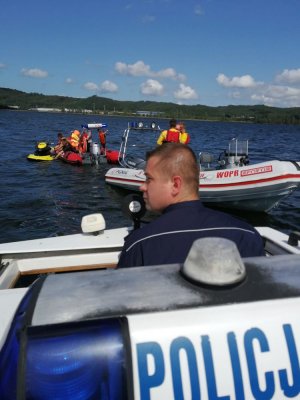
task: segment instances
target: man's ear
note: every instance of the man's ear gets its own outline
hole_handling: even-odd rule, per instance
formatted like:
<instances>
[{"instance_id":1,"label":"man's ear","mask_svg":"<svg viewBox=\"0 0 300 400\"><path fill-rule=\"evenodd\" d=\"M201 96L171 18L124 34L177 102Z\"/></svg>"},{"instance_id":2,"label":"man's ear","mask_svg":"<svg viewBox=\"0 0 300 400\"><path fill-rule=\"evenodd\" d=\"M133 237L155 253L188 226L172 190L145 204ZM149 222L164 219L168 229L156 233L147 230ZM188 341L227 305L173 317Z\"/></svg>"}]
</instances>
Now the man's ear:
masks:
<instances>
[{"instance_id":1,"label":"man's ear","mask_svg":"<svg viewBox=\"0 0 300 400\"><path fill-rule=\"evenodd\" d=\"M179 176L173 176L172 181L173 185L172 186L172 193L173 195L177 195L180 191L182 186L182 178Z\"/></svg>"}]
</instances>

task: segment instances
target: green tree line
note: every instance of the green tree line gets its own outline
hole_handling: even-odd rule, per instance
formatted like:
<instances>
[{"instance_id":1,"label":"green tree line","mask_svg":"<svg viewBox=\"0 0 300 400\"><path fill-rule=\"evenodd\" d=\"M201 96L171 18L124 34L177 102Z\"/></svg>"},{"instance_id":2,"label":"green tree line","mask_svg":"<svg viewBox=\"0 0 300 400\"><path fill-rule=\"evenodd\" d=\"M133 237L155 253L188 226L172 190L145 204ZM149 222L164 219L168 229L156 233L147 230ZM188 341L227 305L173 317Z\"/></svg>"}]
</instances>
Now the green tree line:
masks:
<instances>
[{"instance_id":1,"label":"green tree line","mask_svg":"<svg viewBox=\"0 0 300 400\"><path fill-rule=\"evenodd\" d=\"M260 123L267 123L300 124L300 108L286 108L270 107L262 105L246 106L237 106L233 105L213 107L202 105L180 105L169 102L141 101L119 101L108 98L96 96L92 96L87 98L76 98L63 96L49 95L45 95L37 93L28 93L12 89L4 88L0 88L0 109L5 109L10 108L22 110L30 110L38 108L49 108L56 109L62 112L78 112L80 113L91 112L95 114L121 115L135 116L137 112L144 111L148 115L165 118L190 119L221 121L234 121Z\"/></svg>"}]
</instances>

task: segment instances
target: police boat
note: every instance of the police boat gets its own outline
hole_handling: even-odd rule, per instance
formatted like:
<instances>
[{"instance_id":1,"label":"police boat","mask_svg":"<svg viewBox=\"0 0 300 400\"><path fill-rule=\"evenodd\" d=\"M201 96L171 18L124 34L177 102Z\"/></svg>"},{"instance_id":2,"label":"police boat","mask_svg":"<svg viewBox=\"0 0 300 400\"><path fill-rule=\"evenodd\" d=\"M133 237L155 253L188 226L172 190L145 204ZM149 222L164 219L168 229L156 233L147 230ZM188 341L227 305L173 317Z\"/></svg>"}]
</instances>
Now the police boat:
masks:
<instances>
[{"instance_id":1,"label":"police boat","mask_svg":"<svg viewBox=\"0 0 300 400\"><path fill-rule=\"evenodd\" d=\"M279 400L300 397L299 374L300 338L299 308L300 304L300 261L299 232L290 237L267 228L260 231L271 245L272 256L241 259L233 242L219 238L204 238L195 242L183 264L161 265L116 270L112 269L129 229L105 230L105 222L100 214L83 217L81 234L62 237L4 244L0 245L1 262L0 319L0 396L1 400L28 399L90 399L125 400L189 398L202 399L250 399L265 398ZM127 205L135 214L135 225L141 210L138 200L133 197ZM26 282L23 278L34 273L34 278Z\"/></svg>"},{"instance_id":2,"label":"police boat","mask_svg":"<svg viewBox=\"0 0 300 400\"><path fill-rule=\"evenodd\" d=\"M145 205L142 197L138 194L130 194L124 198L122 210L132 221L132 225L113 229L106 229L106 224L102 214L91 214L82 218L81 225L81 233L62 236L20 241L0 244L0 289L7 289L15 286L19 280L30 281L36 279L37 275L85 270L116 268L119 255L124 243L124 239L133 229L137 229L144 223ZM300 254L300 246L298 242L300 236L300 232L293 232L289 235L269 227L255 227L264 239L266 256Z\"/></svg>"}]
</instances>

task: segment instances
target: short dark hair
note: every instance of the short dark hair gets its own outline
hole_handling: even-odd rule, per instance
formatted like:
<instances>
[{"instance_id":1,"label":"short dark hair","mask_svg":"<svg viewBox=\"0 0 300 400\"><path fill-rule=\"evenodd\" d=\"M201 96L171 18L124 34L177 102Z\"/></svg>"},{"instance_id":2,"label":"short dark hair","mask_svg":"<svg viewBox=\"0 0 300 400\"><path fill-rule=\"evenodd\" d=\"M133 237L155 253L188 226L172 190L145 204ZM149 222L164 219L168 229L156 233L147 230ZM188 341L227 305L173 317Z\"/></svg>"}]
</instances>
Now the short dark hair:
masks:
<instances>
[{"instance_id":1,"label":"short dark hair","mask_svg":"<svg viewBox=\"0 0 300 400\"><path fill-rule=\"evenodd\" d=\"M169 125L171 129L172 128L176 127L177 123L176 119L172 119L169 121Z\"/></svg>"},{"instance_id":2,"label":"short dark hair","mask_svg":"<svg viewBox=\"0 0 300 400\"><path fill-rule=\"evenodd\" d=\"M190 147L184 144L178 143L165 143L164 145L158 146L152 150L146 153L146 161L148 161L151 157L155 156L160 158L159 164L162 172L167 175L181 175L185 181L195 193L198 193L199 187L199 166L196 155Z\"/></svg>"}]
</instances>

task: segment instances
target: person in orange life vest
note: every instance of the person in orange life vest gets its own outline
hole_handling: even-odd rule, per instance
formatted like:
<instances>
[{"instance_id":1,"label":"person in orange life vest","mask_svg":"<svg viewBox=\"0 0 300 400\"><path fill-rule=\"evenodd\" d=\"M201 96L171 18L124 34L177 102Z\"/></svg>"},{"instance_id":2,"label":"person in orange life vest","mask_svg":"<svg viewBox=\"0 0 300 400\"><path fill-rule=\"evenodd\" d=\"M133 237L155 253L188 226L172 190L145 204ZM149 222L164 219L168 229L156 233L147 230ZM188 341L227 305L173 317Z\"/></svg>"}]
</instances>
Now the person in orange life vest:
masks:
<instances>
[{"instance_id":1,"label":"person in orange life vest","mask_svg":"<svg viewBox=\"0 0 300 400\"><path fill-rule=\"evenodd\" d=\"M180 143L180 132L177 128L176 130L177 121L175 119L171 119L169 122L169 129L167 130L162 131L157 141L157 145L162 145L160 144L171 142Z\"/></svg>"},{"instance_id":2,"label":"person in orange life vest","mask_svg":"<svg viewBox=\"0 0 300 400\"><path fill-rule=\"evenodd\" d=\"M69 143L70 143L73 149L73 151L77 152L79 151L80 133L78 130L74 130L71 135L69 139Z\"/></svg>"},{"instance_id":3,"label":"person in orange life vest","mask_svg":"<svg viewBox=\"0 0 300 400\"><path fill-rule=\"evenodd\" d=\"M181 134L180 135L180 143L187 144L190 142L190 135L186 132L185 127L185 126L184 122L178 122L175 128L179 130Z\"/></svg>"},{"instance_id":4,"label":"person in orange life vest","mask_svg":"<svg viewBox=\"0 0 300 400\"><path fill-rule=\"evenodd\" d=\"M101 128L100 130L99 128L98 133L100 144L100 153L102 154L106 154L106 131L103 131Z\"/></svg>"},{"instance_id":5,"label":"person in orange life vest","mask_svg":"<svg viewBox=\"0 0 300 400\"><path fill-rule=\"evenodd\" d=\"M89 151L89 141L91 137L91 131L88 131L84 130L80 137L79 147L78 148L80 153L84 154L85 153L88 151Z\"/></svg>"}]
</instances>

